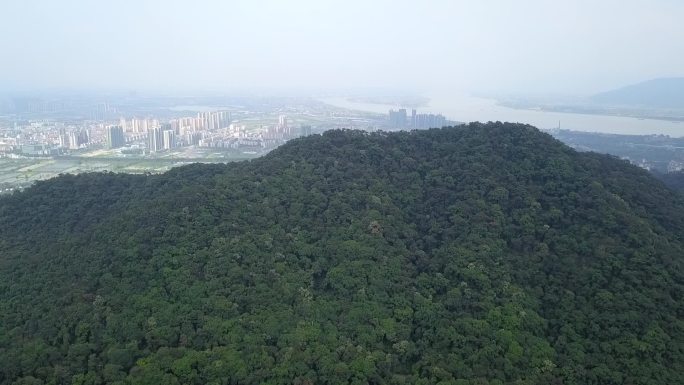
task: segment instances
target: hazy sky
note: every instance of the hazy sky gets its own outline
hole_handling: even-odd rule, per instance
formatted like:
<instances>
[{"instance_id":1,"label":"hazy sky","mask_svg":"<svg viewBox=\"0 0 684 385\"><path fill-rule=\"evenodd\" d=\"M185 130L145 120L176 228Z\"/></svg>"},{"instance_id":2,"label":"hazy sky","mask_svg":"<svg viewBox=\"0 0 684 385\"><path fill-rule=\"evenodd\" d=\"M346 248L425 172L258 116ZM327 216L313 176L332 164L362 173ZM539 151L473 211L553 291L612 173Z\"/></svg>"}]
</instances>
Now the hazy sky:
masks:
<instances>
[{"instance_id":1,"label":"hazy sky","mask_svg":"<svg viewBox=\"0 0 684 385\"><path fill-rule=\"evenodd\" d=\"M684 0L511 0L433 1L371 0L317 1L125 0L1 0L0 5L0 86L5 89L76 88L156 89L222 89L260 87L276 88L379 87L534 93L588 93L656 77L684 75Z\"/></svg>"}]
</instances>

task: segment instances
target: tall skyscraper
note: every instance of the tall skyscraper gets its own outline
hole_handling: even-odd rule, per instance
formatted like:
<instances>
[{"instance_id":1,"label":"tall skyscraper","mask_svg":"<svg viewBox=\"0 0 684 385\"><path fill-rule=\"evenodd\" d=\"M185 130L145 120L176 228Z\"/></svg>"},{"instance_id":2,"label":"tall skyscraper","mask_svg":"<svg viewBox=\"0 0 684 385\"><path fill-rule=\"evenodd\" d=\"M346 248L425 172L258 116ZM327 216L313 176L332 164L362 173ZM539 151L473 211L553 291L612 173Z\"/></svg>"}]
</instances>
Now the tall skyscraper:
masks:
<instances>
[{"instance_id":1,"label":"tall skyscraper","mask_svg":"<svg viewBox=\"0 0 684 385\"><path fill-rule=\"evenodd\" d=\"M389 112L389 122L392 128L402 128L406 127L407 117L407 113L406 109L400 109L396 111L392 109Z\"/></svg>"},{"instance_id":2,"label":"tall skyscraper","mask_svg":"<svg viewBox=\"0 0 684 385\"><path fill-rule=\"evenodd\" d=\"M439 128L447 125L447 121L445 117L440 114L434 115L436 114L417 114L415 117L414 128L420 129L431 128Z\"/></svg>"},{"instance_id":3,"label":"tall skyscraper","mask_svg":"<svg viewBox=\"0 0 684 385\"><path fill-rule=\"evenodd\" d=\"M148 130L148 150L151 152L157 152L163 150L163 136L162 129L158 126Z\"/></svg>"},{"instance_id":4,"label":"tall skyscraper","mask_svg":"<svg viewBox=\"0 0 684 385\"><path fill-rule=\"evenodd\" d=\"M126 119L123 117L121 117L120 120L120 126L123 128L124 132L128 132L128 125Z\"/></svg>"},{"instance_id":5,"label":"tall skyscraper","mask_svg":"<svg viewBox=\"0 0 684 385\"><path fill-rule=\"evenodd\" d=\"M90 143L90 131L87 129L83 129L79 132L78 137L79 145L83 144L87 144Z\"/></svg>"},{"instance_id":6,"label":"tall skyscraper","mask_svg":"<svg viewBox=\"0 0 684 385\"><path fill-rule=\"evenodd\" d=\"M68 147L71 149L78 149L80 144L79 141L79 137L77 132L73 131L69 133L68 138Z\"/></svg>"},{"instance_id":7,"label":"tall skyscraper","mask_svg":"<svg viewBox=\"0 0 684 385\"><path fill-rule=\"evenodd\" d=\"M163 133L163 148L166 149L171 149L176 147L175 133L174 131L169 129L170 130L164 130Z\"/></svg>"},{"instance_id":8,"label":"tall skyscraper","mask_svg":"<svg viewBox=\"0 0 684 385\"><path fill-rule=\"evenodd\" d=\"M202 133L197 132L195 133L186 133L184 136L184 141L186 145L198 145L200 141L202 138Z\"/></svg>"},{"instance_id":9,"label":"tall skyscraper","mask_svg":"<svg viewBox=\"0 0 684 385\"><path fill-rule=\"evenodd\" d=\"M278 123L276 127L275 133L275 137L279 137L281 138L284 136L289 136L291 132L290 133L290 129L288 125L288 121L287 116L283 115L280 115L279 118Z\"/></svg>"},{"instance_id":10,"label":"tall skyscraper","mask_svg":"<svg viewBox=\"0 0 684 385\"><path fill-rule=\"evenodd\" d=\"M224 128L229 126L230 122L230 112L228 111L221 111L217 113L219 118L220 126L220 128Z\"/></svg>"},{"instance_id":11,"label":"tall skyscraper","mask_svg":"<svg viewBox=\"0 0 684 385\"><path fill-rule=\"evenodd\" d=\"M300 130L300 136L308 136L312 134L312 127L309 125L301 125Z\"/></svg>"},{"instance_id":12,"label":"tall skyscraper","mask_svg":"<svg viewBox=\"0 0 684 385\"><path fill-rule=\"evenodd\" d=\"M64 148L68 148L69 146L69 140L68 136L64 127L63 126L60 130L60 146ZM16 120L14 123L16 130L16 124L17 126Z\"/></svg>"},{"instance_id":13,"label":"tall skyscraper","mask_svg":"<svg viewBox=\"0 0 684 385\"><path fill-rule=\"evenodd\" d=\"M123 128L120 126L110 126L106 128L106 141L108 148L112 149L121 147L125 145L125 140Z\"/></svg>"}]
</instances>

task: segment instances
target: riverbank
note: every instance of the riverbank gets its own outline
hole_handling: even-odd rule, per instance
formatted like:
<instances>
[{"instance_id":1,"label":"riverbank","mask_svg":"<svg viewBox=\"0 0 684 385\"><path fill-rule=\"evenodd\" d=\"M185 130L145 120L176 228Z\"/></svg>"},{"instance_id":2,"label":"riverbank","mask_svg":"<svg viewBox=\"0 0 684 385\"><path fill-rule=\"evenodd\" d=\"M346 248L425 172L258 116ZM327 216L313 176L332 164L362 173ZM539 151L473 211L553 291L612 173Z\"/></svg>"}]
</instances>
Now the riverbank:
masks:
<instances>
[{"instance_id":1,"label":"riverbank","mask_svg":"<svg viewBox=\"0 0 684 385\"><path fill-rule=\"evenodd\" d=\"M677 121L672 121L633 117L550 111L535 109L518 109L499 104L497 100L477 97L461 94L450 94L444 93L429 95L429 101L425 107L419 109L418 113L439 113L445 115L449 120L469 122L474 121L505 121L530 124L542 129L563 128L578 131L633 135L667 135L673 137L684 137L684 125ZM357 100L353 101L343 97L318 99L324 103L343 108L383 114L387 114L390 109L395 109L400 106L388 104L366 103Z\"/></svg>"}]
</instances>

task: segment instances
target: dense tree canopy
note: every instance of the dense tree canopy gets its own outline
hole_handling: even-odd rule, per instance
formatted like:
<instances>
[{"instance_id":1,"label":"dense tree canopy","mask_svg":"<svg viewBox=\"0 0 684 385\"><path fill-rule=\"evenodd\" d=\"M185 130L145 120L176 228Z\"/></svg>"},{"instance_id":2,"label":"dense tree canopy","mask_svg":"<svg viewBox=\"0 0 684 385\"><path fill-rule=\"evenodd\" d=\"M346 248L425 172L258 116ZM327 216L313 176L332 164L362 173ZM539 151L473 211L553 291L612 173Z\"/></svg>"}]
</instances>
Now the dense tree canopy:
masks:
<instances>
[{"instance_id":1,"label":"dense tree canopy","mask_svg":"<svg viewBox=\"0 0 684 385\"><path fill-rule=\"evenodd\" d=\"M663 181L667 186L675 190L679 191L684 192L684 169L679 171L672 172L666 173L655 173L656 177Z\"/></svg>"},{"instance_id":2,"label":"dense tree canopy","mask_svg":"<svg viewBox=\"0 0 684 385\"><path fill-rule=\"evenodd\" d=\"M0 384L492 384L684 384L684 200L646 172L614 157L576 152L530 126L493 123L441 129L397 133L340 131L295 140L257 160L224 165L190 165L158 175L89 174L54 178L0 200Z\"/></svg>"}]
</instances>

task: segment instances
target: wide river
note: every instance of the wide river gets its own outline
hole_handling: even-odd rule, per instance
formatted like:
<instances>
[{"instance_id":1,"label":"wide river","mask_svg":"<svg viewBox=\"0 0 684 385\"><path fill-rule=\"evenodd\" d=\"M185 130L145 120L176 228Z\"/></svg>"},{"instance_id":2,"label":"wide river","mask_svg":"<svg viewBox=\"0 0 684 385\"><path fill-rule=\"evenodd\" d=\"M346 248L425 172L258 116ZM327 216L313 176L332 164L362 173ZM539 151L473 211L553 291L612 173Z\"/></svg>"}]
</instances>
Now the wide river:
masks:
<instances>
[{"instance_id":1,"label":"wide river","mask_svg":"<svg viewBox=\"0 0 684 385\"><path fill-rule=\"evenodd\" d=\"M515 109L498 105L496 100L462 95L432 95L428 106L418 108L418 113L441 113L451 120L467 122L476 121L500 121L526 123L542 129L557 128L560 122L561 128L579 131L597 132L619 134L662 134L674 137L684 137L684 123L661 120L631 118L631 117L556 112L521 109ZM353 102L341 97L320 99L325 103L339 107L355 110L387 114L389 110L398 106L369 103Z\"/></svg>"}]
</instances>

